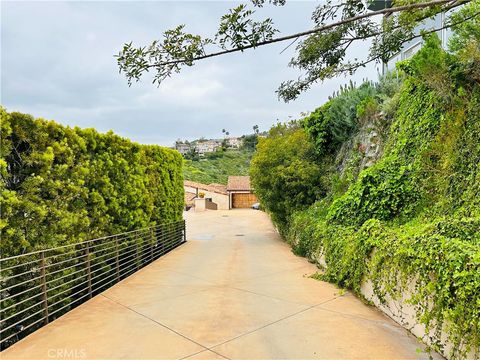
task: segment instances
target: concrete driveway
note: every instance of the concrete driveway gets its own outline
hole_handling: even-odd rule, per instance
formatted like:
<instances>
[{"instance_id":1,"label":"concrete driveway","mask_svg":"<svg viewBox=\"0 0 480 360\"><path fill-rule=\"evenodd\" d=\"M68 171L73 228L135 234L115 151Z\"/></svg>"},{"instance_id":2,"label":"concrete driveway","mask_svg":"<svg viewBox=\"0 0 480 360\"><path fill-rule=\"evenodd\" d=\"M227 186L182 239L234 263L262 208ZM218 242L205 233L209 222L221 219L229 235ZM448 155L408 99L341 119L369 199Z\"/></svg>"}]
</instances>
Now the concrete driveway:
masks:
<instances>
[{"instance_id":1,"label":"concrete driveway","mask_svg":"<svg viewBox=\"0 0 480 360\"><path fill-rule=\"evenodd\" d=\"M303 258L293 255L288 245L282 242L264 213L252 210L233 210L186 214L188 234L187 243L11 347L1 354L2 359L254 359L426 359L428 355L415 351L423 346L404 330L377 310L364 304L351 294L342 292L333 285L308 278L318 269Z\"/></svg>"}]
</instances>

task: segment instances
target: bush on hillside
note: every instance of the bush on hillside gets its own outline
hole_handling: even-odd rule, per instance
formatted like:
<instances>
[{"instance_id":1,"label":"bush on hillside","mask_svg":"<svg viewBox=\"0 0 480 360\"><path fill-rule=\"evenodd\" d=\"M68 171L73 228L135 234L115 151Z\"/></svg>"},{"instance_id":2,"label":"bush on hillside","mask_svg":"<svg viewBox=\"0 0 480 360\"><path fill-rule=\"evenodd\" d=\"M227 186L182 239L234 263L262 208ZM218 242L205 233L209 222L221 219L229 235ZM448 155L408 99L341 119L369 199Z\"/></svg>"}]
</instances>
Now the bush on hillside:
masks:
<instances>
[{"instance_id":1,"label":"bush on hillside","mask_svg":"<svg viewBox=\"0 0 480 360\"><path fill-rule=\"evenodd\" d=\"M365 82L357 88L352 83L347 87L341 89L339 93L332 98L325 104L314 111L302 120L303 125L307 133L315 144L315 149L320 156L334 153L342 143L352 136L359 127L359 121L357 111L357 106L367 99L372 99L376 93L375 87L369 82Z\"/></svg>"},{"instance_id":2,"label":"bush on hillside","mask_svg":"<svg viewBox=\"0 0 480 360\"><path fill-rule=\"evenodd\" d=\"M214 183L227 184L228 176L233 175L248 175L251 158L253 154L251 151L245 150L228 150L226 151L219 151L211 154L207 154L204 158L200 158L197 160L192 160L186 159L183 166L184 172L184 179L206 184Z\"/></svg>"},{"instance_id":3,"label":"bush on hillside","mask_svg":"<svg viewBox=\"0 0 480 360\"><path fill-rule=\"evenodd\" d=\"M304 208L316 201L325 192L325 185L323 179L322 167L315 162L315 153L313 145L308 139L300 125L296 123L289 124L278 124L271 129L267 138L260 138L257 147L257 151L252 160L250 171L253 187L262 204L272 215L273 219L282 232L290 216L294 211Z\"/></svg>"}]
</instances>

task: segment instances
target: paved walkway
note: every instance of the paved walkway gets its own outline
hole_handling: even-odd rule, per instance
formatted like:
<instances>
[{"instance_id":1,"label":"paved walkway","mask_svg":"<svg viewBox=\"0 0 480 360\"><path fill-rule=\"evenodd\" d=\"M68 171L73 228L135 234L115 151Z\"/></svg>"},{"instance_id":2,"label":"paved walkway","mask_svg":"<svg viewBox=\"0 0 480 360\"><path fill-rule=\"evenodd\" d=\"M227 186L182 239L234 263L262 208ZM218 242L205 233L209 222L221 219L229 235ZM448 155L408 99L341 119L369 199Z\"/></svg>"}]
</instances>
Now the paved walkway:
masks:
<instances>
[{"instance_id":1,"label":"paved walkway","mask_svg":"<svg viewBox=\"0 0 480 360\"><path fill-rule=\"evenodd\" d=\"M315 266L292 254L289 247L279 239L266 215L262 212L250 210L234 210L187 214L188 242L167 255L19 342L1 354L2 359L222 359L427 359L427 355L415 352L421 345L404 330L373 308L365 305L351 294L344 294L332 285L309 278L316 270Z\"/></svg>"}]
</instances>

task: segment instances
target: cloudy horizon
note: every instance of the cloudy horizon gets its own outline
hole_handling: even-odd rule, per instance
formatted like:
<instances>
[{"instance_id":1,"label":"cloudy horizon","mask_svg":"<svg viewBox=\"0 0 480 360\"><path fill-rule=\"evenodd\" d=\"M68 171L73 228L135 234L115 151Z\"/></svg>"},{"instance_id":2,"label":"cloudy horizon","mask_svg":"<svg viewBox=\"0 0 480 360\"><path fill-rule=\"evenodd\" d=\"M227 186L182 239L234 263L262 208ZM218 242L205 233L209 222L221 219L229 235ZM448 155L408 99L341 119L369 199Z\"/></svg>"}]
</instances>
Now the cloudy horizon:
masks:
<instances>
[{"instance_id":1,"label":"cloudy horizon","mask_svg":"<svg viewBox=\"0 0 480 360\"><path fill-rule=\"evenodd\" d=\"M71 126L92 127L103 133L109 130L140 143L171 146L176 139L220 138L224 127L233 136L251 133L253 125L259 125L261 131L268 130L274 122L298 118L301 112L311 111L322 104L340 85L352 80L358 82L367 77L376 79L375 66L361 70L351 78L337 78L315 86L296 100L287 104L278 100L275 92L280 82L298 77L300 73L286 66L295 52L295 45L280 53L289 43L283 43L199 62L194 67L183 70L156 88L147 77L129 87L124 76L120 74L114 56L125 42L133 41L134 45L145 45L160 37L162 32L179 24L187 24L187 31L213 37L220 17L239 2L171 2L149 1L143 2L121 1L59 1L53 2L1 1L1 104L9 111L19 111ZM271 17L283 35L312 28L310 16L318 1L300 2L288 2L285 7L266 6L257 10L258 18ZM362 52L366 48L359 46L355 51Z\"/></svg>"}]
</instances>

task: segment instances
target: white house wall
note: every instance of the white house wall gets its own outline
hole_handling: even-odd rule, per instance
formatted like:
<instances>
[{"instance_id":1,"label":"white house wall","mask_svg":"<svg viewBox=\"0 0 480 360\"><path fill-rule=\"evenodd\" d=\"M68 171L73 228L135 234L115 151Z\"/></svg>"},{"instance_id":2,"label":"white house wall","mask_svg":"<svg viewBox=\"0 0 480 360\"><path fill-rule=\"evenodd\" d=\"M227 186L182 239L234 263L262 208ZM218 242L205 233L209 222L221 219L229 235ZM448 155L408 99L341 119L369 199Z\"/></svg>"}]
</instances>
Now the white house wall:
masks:
<instances>
[{"instance_id":1,"label":"white house wall","mask_svg":"<svg viewBox=\"0 0 480 360\"><path fill-rule=\"evenodd\" d=\"M210 191L199 188L188 186L184 186L185 191L187 192L199 194L199 193L203 193L205 194L205 198L211 198L213 202L217 204L217 209L220 210L228 210L229 208L229 196L226 194L222 194L215 192Z\"/></svg>"}]
</instances>

